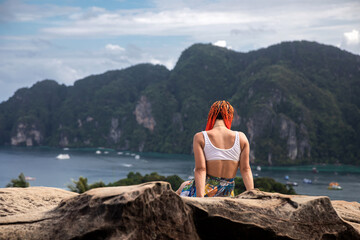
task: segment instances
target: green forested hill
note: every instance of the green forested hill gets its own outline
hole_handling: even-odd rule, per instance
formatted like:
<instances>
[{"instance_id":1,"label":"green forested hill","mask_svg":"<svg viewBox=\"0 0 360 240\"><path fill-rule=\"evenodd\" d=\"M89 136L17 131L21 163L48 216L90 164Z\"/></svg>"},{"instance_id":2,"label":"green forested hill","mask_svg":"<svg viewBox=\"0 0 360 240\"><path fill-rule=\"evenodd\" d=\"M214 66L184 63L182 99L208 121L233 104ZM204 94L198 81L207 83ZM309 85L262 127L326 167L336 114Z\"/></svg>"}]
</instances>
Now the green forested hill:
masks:
<instances>
[{"instance_id":1,"label":"green forested hill","mask_svg":"<svg viewBox=\"0 0 360 240\"><path fill-rule=\"evenodd\" d=\"M170 71L161 65L141 64L123 70L111 71L79 80L72 86L60 85L51 80L45 80L37 83L30 88L19 89L9 100L0 104L0 145L46 145L66 147L110 147L124 150L175 153L191 153L192 139L195 133L204 129L209 108L214 101L224 99L230 101L236 110L232 129L242 131L247 135L251 145L251 160L258 164L294 164L316 162L354 164L360 164L360 57L330 46L304 41L286 42L248 53L241 53L208 44L195 44L182 53L174 69Z\"/></svg>"}]
</instances>

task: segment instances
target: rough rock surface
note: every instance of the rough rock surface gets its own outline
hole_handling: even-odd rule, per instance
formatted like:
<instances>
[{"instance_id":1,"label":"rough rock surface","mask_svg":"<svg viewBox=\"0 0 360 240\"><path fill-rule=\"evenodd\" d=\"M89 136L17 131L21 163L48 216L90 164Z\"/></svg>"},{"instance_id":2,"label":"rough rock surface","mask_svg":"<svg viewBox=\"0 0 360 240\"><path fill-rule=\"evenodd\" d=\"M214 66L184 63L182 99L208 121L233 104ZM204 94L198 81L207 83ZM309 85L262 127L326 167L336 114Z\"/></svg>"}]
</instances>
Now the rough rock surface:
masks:
<instances>
[{"instance_id":1,"label":"rough rock surface","mask_svg":"<svg viewBox=\"0 0 360 240\"><path fill-rule=\"evenodd\" d=\"M328 197L318 197L294 195L285 195L274 193L267 193L256 190L245 192L234 198L181 198L172 191L169 184L164 182L152 182L134 186L103 188L94 189L82 194L78 194L52 188L34 187L23 189L14 188L0 189L0 239L241 239L360 239L360 204L355 202L335 201L331 202Z\"/></svg>"},{"instance_id":2,"label":"rough rock surface","mask_svg":"<svg viewBox=\"0 0 360 240\"><path fill-rule=\"evenodd\" d=\"M151 131L153 131L155 127L156 123L156 122L152 114L152 108L151 104L146 97L147 96L141 96L139 101L136 106L134 113L135 114L137 123L147 128Z\"/></svg>"},{"instance_id":3,"label":"rough rock surface","mask_svg":"<svg viewBox=\"0 0 360 240\"><path fill-rule=\"evenodd\" d=\"M72 197L79 194L60 189L47 187L31 187L29 188L0 188L0 212L1 222L3 223L5 219L11 219L12 217L16 218L20 220L22 216L23 217L30 217L31 214L36 214L39 212L50 210L57 206L61 200Z\"/></svg>"},{"instance_id":4,"label":"rough rock surface","mask_svg":"<svg viewBox=\"0 0 360 240\"><path fill-rule=\"evenodd\" d=\"M198 239L196 232L195 226L192 219L191 208L186 205L179 196L174 193L168 183L160 182L154 182L135 186L103 188L94 189L82 194L69 198L64 194L65 199L51 210L40 211L36 214L26 217L22 214L18 219L14 216L4 216L0 218L0 239ZM33 189L33 194L37 195L38 191L42 188ZM18 204L25 204L23 200ZM12 203L11 207L16 207ZM7 203L3 202L4 207ZM31 191L32 187L27 190Z\"/></svg>"},{"instance_id":5,"label":"rough rock surface","mask_svg":"<svg viewBox=\"0 0 360 240\"><path fill-rule=\"evenodd\" d=\"M25 143L26 146L32 146L35 144L40 145L43 138L41 131L37 129L36 124L28 124L22 123L20 122L17 126L15 134L11 138L11 145L16 146Z\"/></svg>"},{"instance_id":6,"label":"rough rock surface","mask_svg":"<svg viewBox=\"0 0 360 240\"><path fill-rule=\"evenodd\" d=\"M338 214L342 218L350 224L360 232L360 203L356 202L338 201L332 201L332 204Z\"/></svg>"}]
</instances>

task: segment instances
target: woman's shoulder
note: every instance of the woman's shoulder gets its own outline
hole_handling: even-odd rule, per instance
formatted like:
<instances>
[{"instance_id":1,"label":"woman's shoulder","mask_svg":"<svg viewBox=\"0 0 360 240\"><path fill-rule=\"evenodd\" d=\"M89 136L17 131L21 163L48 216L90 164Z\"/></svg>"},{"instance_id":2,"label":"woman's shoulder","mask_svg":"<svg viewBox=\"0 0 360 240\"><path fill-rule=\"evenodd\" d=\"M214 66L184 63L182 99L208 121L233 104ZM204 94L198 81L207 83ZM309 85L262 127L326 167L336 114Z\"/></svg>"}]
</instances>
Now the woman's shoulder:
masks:
<instances>
[{"instance_id":1,"label":"woman's shoulder","mask_svg":"<svg viewBox=\"0 0 360 240\"><path fill-rule=\"evenodd\" d=\"M239 135L240 141L241 142L248 142L247 136L245 135L246 134L240 131L237 131Z\"/></svg>"},{"instance_id":2,"label":"woman's shoulder","mask_svg":"<svg viewBox=\"0 0 360 240\"><path fill-rule=\"evenodd\" d=\"M196 143L201 145L201 147L204 147L205 141L205 139L202 132L197 132L194 136L193 141L194 145Z\"/></svg>"},{"instance_id":3,"label":"woman's shoulder","mask_svg":"<svg viewBox=\"0 0 360 240\"><path fill-rule=\"evenodd\" d=\"M194 140L199 140L204 139L202 130L201 132L197 132L194 136Z\"/></svg>"},{"instance_id":4,"label":"woman's shoulder","mask_svg":"<svg viewBox=\"0 0 360 240\"><path fill-rule=\"evenodd\" d=\"M236 131L239 135L239 136L243 137L244 135L246 137L245 133L244 133L240 131Z\"/></svg>"}]
</instances>

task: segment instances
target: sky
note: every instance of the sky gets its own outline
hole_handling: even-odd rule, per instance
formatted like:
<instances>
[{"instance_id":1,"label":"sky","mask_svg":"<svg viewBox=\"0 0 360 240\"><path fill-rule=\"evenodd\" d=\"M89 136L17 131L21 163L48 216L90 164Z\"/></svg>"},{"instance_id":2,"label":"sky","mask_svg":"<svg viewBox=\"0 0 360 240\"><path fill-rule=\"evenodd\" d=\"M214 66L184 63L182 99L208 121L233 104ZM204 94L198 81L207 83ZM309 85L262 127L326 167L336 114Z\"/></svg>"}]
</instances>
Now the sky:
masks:
<instances>
[{"instance_id":1,"label":"sky","mask_svg":"<svg viewBox=\"0 0 360 240\"><path fill-rule=\"evenodd\" d=\"M360 0L227 0L69 0L0 0L0 102L7 100L18 88L31 86L36 82L46 79L51 79L70 86L77 80L93 74L99 74L109 70L122 69L140 63L162 64L171 70L175 65L182 51L196 43L209 43L241 52L255 50L285 41L304 40L313 41L338 47L354 54L360 55Z\"/></svg>"}]
</instances>

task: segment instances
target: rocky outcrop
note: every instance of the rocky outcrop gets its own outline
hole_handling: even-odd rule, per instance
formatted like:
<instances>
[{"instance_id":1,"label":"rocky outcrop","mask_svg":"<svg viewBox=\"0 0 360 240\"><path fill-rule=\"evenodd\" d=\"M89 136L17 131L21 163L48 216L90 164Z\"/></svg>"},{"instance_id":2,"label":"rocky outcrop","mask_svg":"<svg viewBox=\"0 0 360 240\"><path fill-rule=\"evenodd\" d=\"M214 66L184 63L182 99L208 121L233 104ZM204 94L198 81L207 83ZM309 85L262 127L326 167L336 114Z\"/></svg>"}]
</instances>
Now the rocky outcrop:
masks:
<instances>
[{"instance_id":1,"label":"rocky outcrop","mask_svg":"<svg viewBox=\"0 0 360 240\"><path fill-rule=\"evenodd\" d=\"M339 216L353 226L359 233L360 231L360 204L357 202L336 201L335 201L332 201L332 204Z\"/></svg>"},{"instance_id":2,"label":"rocky outcrop","mask_svg":"<svg viewBox=\"0 0 360 240\"><path fill-rule=\"evenodd\" d=\"M152 108L151 104L146 97L147 96L141 96L139 101L136 106L134 113L135 114L137 123L147 128L151 131L153 131L155 127L156 123L154 118L152 115Z\"/></svg>"},{"instance_id":3,"label":"rocky outcrop","mask_svg":"<svg viewBox=\"0 0 360 240\"><path fill-rule=\"evenodd\" d=\"M296 158L298 154L297 141L296 130L296 126L295 122L289 119L282 115L280 115L280 138L285 139L287 139L287 148L288 152L287 156L292 160L296 159Z\"/></svg>"},{"instance_id":4,"label":"rocky outcrop","mask_svg":"<svg viewBox=\"0 0 360 240\"><path fill-rule=\"evenodd\" d=\"M15 146L23 144L27 146L40 145L43 138L43 136L39 129L38 130L35 124L28 124L19 122L17 126L15 132L15 133L11 138L11 145Z\"/></svg>"},{"instance_id":5,"label":"rocky outcrop","mask_svg":"<svg viewBox=\"0 0 360 240\"><path fill-rule=\"evenodd\" d=\"M65 147L69 145L69 141L67 136L65 134L61 133L60 135L60 139L59 144L61 147Z\"/></svg>"},{"instance_id":6,"label":"rocky outcrop","mask_svg":"<svg viewBox=\"0 0 360 240\"><path fill-rule=\"evenodd\" d=\"M118 142L120 139L121 135L121 131L119 127L119 120L116 118L111 118L111 124L110 128L109 137L114 143L118 143Z\"/></svg>"},{"instance_id":7,"label":"rocky outcrop","mask_svg":"<svg viewBox=\"0 0 360 240\"><path fill-rule=\"evenodd\" d=\"M27 188L0 188L0 229L5 225L10 224L16 225L26 222L36 221L36 219L42 219L43 213L49 211L53 209L64 199L78 195L79 194L60 189L47 187L31 187ZM7 239L2 235L0 234L1 239Z\"/></svg>"},{"instance_id":8,"label":"rocky outcrop","mask_svg":"<svg viewBox=\"0 0 360 240\"><path fill-rule=\"evenodd\" d=\"M240 239L360 239L360 232L356 225L360 222L360 204L341 201L331 202L328 197L295 196L272 193L267 193L256 190L246 192L234 198L181 198L172 191L169 184L164 182L153 182L131 186L93 189L82 194L78 194L51 188L33 187L25 189L9 188L0 190L0 239Z\"/></svg>"}]
</instances>

